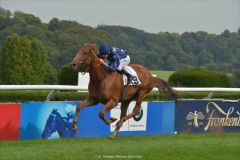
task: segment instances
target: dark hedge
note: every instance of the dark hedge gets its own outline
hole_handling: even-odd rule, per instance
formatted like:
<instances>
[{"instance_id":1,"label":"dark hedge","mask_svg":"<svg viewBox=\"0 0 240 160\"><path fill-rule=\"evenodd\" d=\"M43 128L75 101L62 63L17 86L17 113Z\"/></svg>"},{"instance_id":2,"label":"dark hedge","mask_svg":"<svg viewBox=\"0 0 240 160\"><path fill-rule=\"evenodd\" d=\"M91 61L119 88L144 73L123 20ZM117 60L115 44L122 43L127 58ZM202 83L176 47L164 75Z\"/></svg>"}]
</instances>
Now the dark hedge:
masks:
<instances>
[{"instance_id":1,"label":"dark hedge","mask_svg":"<svg viewBox=\"0 0 240 160\"><path fill-rule=\"evenodd\" d=\"M5 102L3 103L10 102L26 102L41 101L41 102L45 101L49 91L0 91L0 102ZM82 101L88 97L88 93L81 93L74 91L57 91L55 95L51 100L52 101ZM179 98L190 99L202 99L207 97L208 96L208 92L178 92ZM146 96L144 100L145 101L157 101L172 100L169 98L165 95L163 93L159 94L159 92L152 92ZM233 99L240 99L240 93L234 93L220 92L222 93L217 92L215 93L214 93L212 98Z\"/></svg>"}]
</instances>

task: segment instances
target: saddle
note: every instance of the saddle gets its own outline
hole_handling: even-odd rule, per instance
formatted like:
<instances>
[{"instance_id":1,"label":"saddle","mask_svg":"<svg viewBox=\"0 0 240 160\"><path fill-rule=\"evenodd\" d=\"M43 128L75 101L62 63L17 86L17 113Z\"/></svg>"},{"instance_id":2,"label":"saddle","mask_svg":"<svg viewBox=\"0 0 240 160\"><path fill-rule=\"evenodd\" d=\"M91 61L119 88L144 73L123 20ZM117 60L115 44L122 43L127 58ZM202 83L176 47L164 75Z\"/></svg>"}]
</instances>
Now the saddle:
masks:
<instances>
[{"instance_id":1,"label":"saddle","mask_svg":"<svg viewBox=\"0 0 240 160\"><path fill-rule=\"evenodd\" d=\"M126 71L123 71L128 73L126 74L130 74L128 76L125 74L121 72L120 73L124 76L122 76L123 78L124 86L131 85L141 85L141 83L139 79L137 74L133 68L129 66L125 66L124 69Z\"/></svg>"}]
</instances>

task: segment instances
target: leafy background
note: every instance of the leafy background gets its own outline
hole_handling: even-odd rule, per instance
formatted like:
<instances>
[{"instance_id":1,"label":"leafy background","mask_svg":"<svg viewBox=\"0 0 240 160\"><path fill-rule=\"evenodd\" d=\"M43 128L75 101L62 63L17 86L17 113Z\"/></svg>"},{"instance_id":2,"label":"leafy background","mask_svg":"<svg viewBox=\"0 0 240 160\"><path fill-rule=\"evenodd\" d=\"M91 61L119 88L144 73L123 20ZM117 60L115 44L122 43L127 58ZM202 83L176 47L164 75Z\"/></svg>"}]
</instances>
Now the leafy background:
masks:
<instances>
[{"instance_id":1,"label":"leafy background","mask_svg":"<svg viewBox=\"0 0 240 160\"><path fill-rule=\"evenodd\" d=\"M70 63L77 51L86 43L95 43L98 45L105 40L114 46L124 48L128 50L131 57L131 63L136 63L141 64L151 70L165 70L174 71L194 67L204 67L212 71L219 71L238 75L240 66L240 28L235 32L231 32L226 29L220 34L214 34L203 31L193 32L176 33L160 32L156 34L150 33L134 28L123 26L115 26L103 25L93 28L74 21L65 20L61 20L54 18L47 23L43 23L38 17L18 11L11 13L10 11L0 8L0 67L0 83L3 83L2 77L6 76L5 72L1 72L8 62L4 62L3 56L6 49L14 44L14 40L11 45L6 46L6 41L9 36L18 36L26 38L27 43L34 43L38 44L35 50L37 50L30 55L39 54L38 50L40 50L43 57L46 56L46 60L43 65L48 74L40 72L43 78L39 81L33 79L32 84L54 84L58 83L58 75L61 71L62 67ZM31 44L30 50L33 48ZM44 49L36 49L41 47ZM31 71L33 73L38 71Z\"/></svg>"}]
</instances>

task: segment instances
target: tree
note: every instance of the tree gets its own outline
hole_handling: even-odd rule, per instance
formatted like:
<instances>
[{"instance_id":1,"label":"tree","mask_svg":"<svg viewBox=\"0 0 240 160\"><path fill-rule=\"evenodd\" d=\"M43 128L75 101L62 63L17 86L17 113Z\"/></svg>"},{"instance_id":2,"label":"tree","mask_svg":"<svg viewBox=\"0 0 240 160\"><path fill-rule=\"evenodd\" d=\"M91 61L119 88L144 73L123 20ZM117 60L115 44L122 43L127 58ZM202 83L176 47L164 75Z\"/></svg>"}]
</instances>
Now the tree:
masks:
<instances>
[{"instance_id":1,"label":"tree","mask_svg":"<svg viewBox=\"0 0 240 160\"><path fill-rule=\"evenodd\" d=\"M177 62L176 57L172 56L174 55L168 54L170 55L166 55L164 59L165 59L164 64L164 65L165 68L163 69L171 71L177 70L178 66Z\"/></svg>"},{"instance_id":2,"label":"tree","mask_svg":"<svg viewBox=\"0 0 240 160\"><path fill-rule=\"evenodd\" d=\"M230 35L230 31L226 29L227 30L223 30L225 31L220 35L223 36L224 38L228 38L232 35Z\"/></svg>"},{"instance_id":3,"label":"tree","mask_svg":"<svg viewBox=\"0 0 240 160\"><path fill-rule=\"evenodd\" d=\"M1 52L1 59L0 63L1 69L1 75L0 80L1 78L1 83L8 84L43 84L47 67L47 57L45 48L41 41L34 39L31 42L28 38L22 37L16 34L15 34L6 38L5 42L3 44Z\"/></svg>"},{"instance_id":4,"label":"tree","mask_svg":"<svg viewBox=\"0 0 240 160\"><path fill-rule=\"evenodd\" d=\"M0 7L0 30L4 29L6 27L10 26L15 22L11 19L11 15L12 15L10 11L6 10L4 10L4 9Z\"/></svg>"},{"instance_id":5,"label":"tree","mask_svg":"<svg viewBox=\"0 0 240 160\"><path fill-rule=\"evenodd\" d=\"M30 56L31 48L31 44L29 40L27 38L18 36L17 34L13 34L13 35L7 37L4 43L3 44L1 52L1 57L2 57L0 62L1 70L1 75L0 79L3 84L30 84L31 82L31 76L32 66Z\"/></svg>"},{"instance_id":6,"label":"tree","mask_svg":"<svg viewBox=\"0 0 240 160\"><path fill-rule=\"evenodd\" d=\"M58 76L58 78L59 84L66 85L77 85L78 81L78 71L72 70L69 65L64 65L60 70Z\"/></svg>"},{"instance_id":7,"label":"tree","mask_svg":"<svg viewBox=\"0 0 240 160\"><path fill-rule=\"evenodd\" d=\"M41 22L40 18L36 17L35 16L31 14L27 14L19 11L15 11L14 14L14 18L21 22L25 23L29 25L31 24L32 25L39 25L40 27L41 23Z\"/></svg>"},{"instance_id":8,"label":"tree","mask_svg":"<svg viewBox=\"0 0 240 160\"><path fill-rule=\"evenodd\" d=\"M233 76L234 80L233 80L235 88L236 87L240 87L240 69L238 69L234 71Z\"/></svg>"},{"instance_id":9,"label":"tree","mask_svg":"<svg viewBox=\"0 0 240 160\"><path fill-rule=\"evenodd\" d=\"M36 39L34 39L31 43L31 53L32 71L32 81L30 81L34 84L43 84L44 82L44 77L46 72L47 58L45 47L43 46L42 42Z\"/></svg>"},{"instance_id":10,"label":"tree","mask_svg":"<svg viewBox=\"0 0 240 160\"><path fill-rule=\"evenodd\" d=\"M204 66L211 70L225 71L230 72L240 68L240 28L235 32L231 32L226 29L220 34L211 34L203 31L193 32L186 32L182 34L175 33L161 32L157 34L148 33L141 30L129 27L117 26L110 26L104 25L94 28L80 24L76 22L54 18L47 24L41 22L39 18L33 15L23 13L18 11L12 16L11 12L5 10L0 7L0 48L9 35L16 33L21 36L24 36L31 40L35 38L41 40L45 47L49 63L48 67L52 69L52 76L45 75L45 83L55 83L56 79L55 72L65 64L69 63L80 48L86 43L96 43L97 45L104 41L108 42L114 46L126 49L128 50L131 58L131 63L141 64L150 69L158 69L177 70L192 66Z\"/></svg>"},{"instance_id":11,"label":"tree","mask_svg":"<svg viewBox=\"0 0 240 160\"><path fill-rule=\"evenodd\" d=\"M57 83L57 72L50 63L47 63L46 68L47 74L45 74L44 79L44 84L47 84L52 85Z\"/></svg>"},{"instance_id":12,"label":"tree","mask_svg":"<svg viewBox=\"0 0 240 160\"><path fill-rule=\"evenodd\" d=\"M58 30L61 29L60 22L57 18L53 18L52 21L51 19L48 25L48 29L51 31L53 31L53 32Z\"/></svg>"},{"instance_id":13,"label":"tree","mask_svg":"<svg viewBox=\"0 0 240 160\"><path fill-rule=\"evenodd\" d=\"M10 11L8 10L6 10L0 7L0 19L1 17L6 18L10 18L11 14L12 15Z\"/></svg>"}]
</instances>

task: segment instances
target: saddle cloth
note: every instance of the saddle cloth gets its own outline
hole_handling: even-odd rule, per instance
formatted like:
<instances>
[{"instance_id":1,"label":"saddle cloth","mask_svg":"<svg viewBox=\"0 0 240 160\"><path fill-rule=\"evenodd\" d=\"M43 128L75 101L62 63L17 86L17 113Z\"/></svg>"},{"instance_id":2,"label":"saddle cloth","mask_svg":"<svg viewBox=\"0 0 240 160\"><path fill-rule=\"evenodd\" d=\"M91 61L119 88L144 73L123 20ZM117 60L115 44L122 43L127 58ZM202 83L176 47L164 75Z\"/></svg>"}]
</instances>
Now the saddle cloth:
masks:
<instances>
[{"instance_id":1,"label":"saddle cloth","mask_svg":"<svg viewBox=\"0 0 240 160\"><path fill-rule=\"evenodd\" d=\"M141 83L139 79L137 74L133 68L129 66L125 66L124 69L133 76L133 80L132 81L129 85L140 85ZM123 79L124 85L125 87L128 83L128 80L126 75L123 74Z\"/></svg>"}]
</instances>

